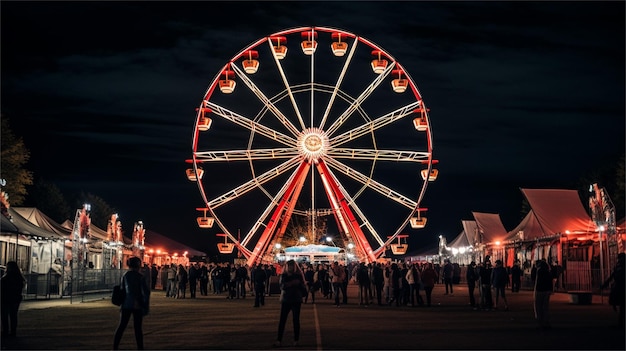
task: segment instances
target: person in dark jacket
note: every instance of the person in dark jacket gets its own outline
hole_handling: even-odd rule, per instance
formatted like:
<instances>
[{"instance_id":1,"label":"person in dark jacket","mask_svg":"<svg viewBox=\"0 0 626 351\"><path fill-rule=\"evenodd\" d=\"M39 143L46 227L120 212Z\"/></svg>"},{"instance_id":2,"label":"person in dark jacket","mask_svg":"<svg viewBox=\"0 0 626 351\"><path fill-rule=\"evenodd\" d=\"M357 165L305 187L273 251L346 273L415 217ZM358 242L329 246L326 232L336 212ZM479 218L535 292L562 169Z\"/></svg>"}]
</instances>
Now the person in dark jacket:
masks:
<instances>
[{"instance_id":1,"label":"person in dark jacket","mask_svg":"<svg viewBox=\"0 0 626 351\"><path fill-rule=\"evenodd\" d=\"M443 267L443 276L445 287L445 295L449 294L453 295L453 267L449 259L445 259L444 261L445 263Z\"/></svg>"},{"instance_id":2,"label":"person in dark jacket","mask_svg":"<svg viewBox=\"0 0 626 351\"><path fill-rule=\"evenodd\" d=\"M496 265L492 272L491 282L493 287L495 291L496 298L494 308L498 309L499 298L502 297L505 306L505 310L508 310L508 302L506 298L505 291L507 284L508 286L509 280L508 273L501 260L496 260Z\"/></svg>"},{"instance_id":3,"label":"person in dark jacket","mask_svg":"<svg viewBox=\"0 0 626 351\"><path fill-rule=\"evenodd\" d=\"M467 286L468 284L469 299L471 307L476 310L477 308L474 293L476 285L476 281L479 280L479 277L476 269L476 265L475 261L471 261L470 265L467 268L466 276Z\"/></svg>"},{"instance_id":4,"label":"person in dark jacket","mask_svg":"<svg viewBox=\"0 0 626 351\"><path fill-rule=\"evenodd\" d=\"M20 304L22 300L22 292L25 285L26 281L19 268L16 261L8 261L6 267L6 271L0 280L1 296L0 310L2 327L2 338L9 337L15 337L18 320L17 316Z\"/></svg>"},{"instance_id":5,"label":"person in dark jacket","mask_svg":"<svg viewBox=\"0 0 626 351\"><path fill-rule=\"evenodd\" d=\"M294 260L289 260L285 265L279 280L281 290L280 301L281 305L280 314L277 337L274 346L281 346L282 340L287 318L290 311L292 313L294 334L294 346L298 346L300 331L300 314L302 299L306 293L306 288L304 276Z\"/></svg>"},{"instance_id":6,"label":"person in dark jacket","mask_svg":"<svg viewBox=\"0 0 626 351\"><path fill-rule=\"evenodd\" d=\"M611 304L615 310L618 310L618 327L623 330L625 322L625 305L626 301L625 286L626 270L625 272L626 253L619 253L618 256L617 262L610 276L605 281L602 286L603 288L607 288L613 280L613 283L609 297L609 304Z\"/></svg>"},{"instance_id":7,"label":"person in dark jacket","mask_svg":"<svg viewBox=\"0 0 626 351\"><path fill-rule=\"evenodd\" d=\"M519 265L519 261L517 260L516 259L514 264L511 268L511 292L519 292L521 284L521 281L522 271Z\"/></svg>"},{"instance_id":8,"label":"person in dark jacket","mask_svg":"<svg viewBox=\"0 0 626 351\"><path fill-rule=\"evenodd\" d=\"M551 329L550 321L549 306L550 296L553 291L553 286L552 275L549 266L545 260L538 260L536 263L536 267L533 278L535 282L534 295L534 308L535 318L538 324L538 328L545 329Z\"/></svg>"},{"instance_id":9,"label":"person in dark jacket","mask_svg":"<svg viewBox=\"0 0 626 351\"><path fill-rule=\"evenodd\" d=\"M267 277L266 270L262 264L258 264L252 273L252 281L253 279L255 298L254 307L258 307L264 305L265 284Z\"/></svg>"},{"instance_id":10,"label":"person in dark jacket","mask_svg":"<svg viewBox=\"0 0 626 351\"><path fill-rule=\"evenodd\" d=\"M120 319L114 337L113 349L117 350L126 327L132 314L134 322L133 326L138 350L144 348L142 327L143 317L149 313L149 305L150 289L142 275L139 271L141 267L141 259L137 257L131 257L127 263L130 270L123 275L121 285L124 289L126 294L125 299L120 308Z\"/></svg>"},{"instance_id":11,"label":"person in dark jacket","mask_svg":"<svg viewBox=\"0 0 626 351\"><path fill-rule=\"evenodd\" d=\"M480 284L481 302L481 306L483 310L491 310L493 306L493 302L491 290L491 282L492 268L490 260L486 260L478 269Z\"/></svg>"}]
</instances>

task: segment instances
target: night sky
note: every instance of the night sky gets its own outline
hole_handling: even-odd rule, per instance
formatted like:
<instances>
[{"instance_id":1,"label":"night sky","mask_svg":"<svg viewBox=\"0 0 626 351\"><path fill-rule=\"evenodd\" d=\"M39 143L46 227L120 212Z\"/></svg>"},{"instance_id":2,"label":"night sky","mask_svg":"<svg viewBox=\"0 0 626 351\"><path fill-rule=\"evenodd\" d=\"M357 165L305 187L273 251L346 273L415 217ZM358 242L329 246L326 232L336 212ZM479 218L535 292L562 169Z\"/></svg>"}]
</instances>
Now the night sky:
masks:
<instances>
[{"instance_id":1,"label":"night sky","mask_svg":"<svg viewBox=\"0 0 626 351\"><path fill-rule=\"evenodd\" d=\"M430 109L435 159L439 159L439 179L428 186L422 205L428 208L429 226L410 235L411 250L436 245L438 234L453 240L462 230L461 220L472 219L472 212L499 213L507 231L519 224L522 199L520 188L550 188L571 189L579 178L608 162L614 162L624 151L625 117L625 48L624 2L179 2L2 2L1 106L15 133L23 138L32 156L26 167L67 193L83 191L98 195L118 210L125 232L130 233L134 221L143 220L145 227L205 252L214 251L217 229L199 230L195 221L202 203L197 186L185 178L185 160L190 158L195 111L211 81L229 59L254 41L281 30L307 26L335 27L369 39L387 50L407 69Z\"/></svg>"}]
</instances>

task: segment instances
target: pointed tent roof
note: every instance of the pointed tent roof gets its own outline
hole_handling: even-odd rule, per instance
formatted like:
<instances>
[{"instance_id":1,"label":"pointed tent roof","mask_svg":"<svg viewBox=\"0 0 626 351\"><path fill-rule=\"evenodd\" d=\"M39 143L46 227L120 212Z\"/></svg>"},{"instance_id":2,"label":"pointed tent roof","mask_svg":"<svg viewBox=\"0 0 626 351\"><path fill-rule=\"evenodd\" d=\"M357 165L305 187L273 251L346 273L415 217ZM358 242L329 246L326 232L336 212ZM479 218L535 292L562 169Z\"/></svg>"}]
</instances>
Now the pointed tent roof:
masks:
<instances>
[{"instance_id":1,"label":"pointed tent roof","mask_svg":"<svg viewBox=\"0 0 626 351\"><path fill-rule=\"evenodd\" d=\"M455 248L466 247L471 246L480 241L476 237L478 233L478 227L476 221L468 220L462 220L463 230L457 237L448 244L448 247Z\"/></svg>"},{"instance_id":2,"label":"pointed tent roof","mask_svg":"<svg viewBox=\"0 0 626 351\"><path fill-rule=\"evenodd\" d=\"M60 224L53 220L48 216L36 208L32 207L11 207L16 211L23 217L33 224L39 227L44 229L69 238L71 235L71 228L69 230Z\"/></svg>"},{"instance_id":3,"label":"pointed tent roof","mask_svg":"<svg viewBox=\"0 0 626 351\"><path fill-rule=\"evenodd\" d=\"M503 241L507 239L508 233L504 227L501 221L499 214L484 213L476 212L472 212L478 227L481 238L479 238L478 242L486 243L498 241Z\"/></svg>"},{"instance_id":4,"label":"pointed tent roof","mask_svg":"<svg viewBox=\"0 0 626 351\"><path fill-rule=\"evenodd\" d=\"M66 239L66 236L57 233L40 227L32 223L27 219L20 215L12 206L7 209L9 215L12 217L11 221L15 227L19 230L19 233L24 235L40 237L48 239Z\"/></svg>"},{"instance_id":5,"label":"pointed tent roof","mask_svg":"<svg viewBox=\"0 0 626 351\"><path fill-rule=\"evenodd\" d=\"M517 239L524 240L532 240L543 237L548 236L543 230L533 210L530 210L528 214L524 218L514 229L509 232L509 240ZM519 232L523 232L522 236L518 236Z\"/></svg>"},{"instance_id":6,"label":"pointed tent roof","mask_svg":"<svg viewBox=\"0 0 626 351\"><path fill-rule=\"evenodd\" d=\"M596 231L596 227L590 217L586 212L576 190L550 189L520 189L528 201L536 220L544 235L548 235L562 234L567 232L576 233L587 233Z\"/></svg>"},{"instance_id":7,"label":"pointed tent roof","mask_svg":"<svg viewBox=\"0 0 626 351\"><path fill-rule=\"evenodd\" d=\"M466 247L470 246L467 236L465 232L466 231L461 231L457 237L450 242L447 246L451 248L455 248Z\"/></svg>"},{"instance_id":8,"label":"pointed tent roof","mask_svg":"<svg viewBox=\"0 0 626 351\"><path fill-rule=\"evenodd\" d=\"M479 242L479 230L476 221L470 220L462 220L462 224L464 229L464 232L467 237L468 242L470 245L474 245L475 243Z\"/></svg>"}]
</instances>

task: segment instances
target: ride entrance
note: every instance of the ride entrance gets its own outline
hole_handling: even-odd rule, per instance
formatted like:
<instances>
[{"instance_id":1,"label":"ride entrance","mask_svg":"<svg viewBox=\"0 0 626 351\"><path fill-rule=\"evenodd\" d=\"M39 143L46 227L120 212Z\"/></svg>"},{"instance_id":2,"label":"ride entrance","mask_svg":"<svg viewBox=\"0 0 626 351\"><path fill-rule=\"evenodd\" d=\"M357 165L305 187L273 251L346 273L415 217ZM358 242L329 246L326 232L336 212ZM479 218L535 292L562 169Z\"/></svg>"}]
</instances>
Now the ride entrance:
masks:
<instances>
[{"instance_id":1,"label":"ride entrance","mask_svg":"<svg viewBox=\"0 0 626 351\"><path fill-rule=\"evenodd\" d=\"M432 153L432 135L428 110L416 85L407 71L391 54L369 40L347 31L323 27L303 27L278 32L259 39L233 56L215 75L198 106L192 137L192 152L187 173L189 179L197 183L203 204L199 210L198 225L203 228L220 227L225 241L219 244L224 253L236 247L246 258L249 265L272 261L285 247L312 244L338 247L361 261L372 262L383 256L388 248L395 248L394 253L407 249L398 238L407 228L420 229L426 225L425 208L419 206L429 183L438 177Z\"/></svg>"}]
</instances>

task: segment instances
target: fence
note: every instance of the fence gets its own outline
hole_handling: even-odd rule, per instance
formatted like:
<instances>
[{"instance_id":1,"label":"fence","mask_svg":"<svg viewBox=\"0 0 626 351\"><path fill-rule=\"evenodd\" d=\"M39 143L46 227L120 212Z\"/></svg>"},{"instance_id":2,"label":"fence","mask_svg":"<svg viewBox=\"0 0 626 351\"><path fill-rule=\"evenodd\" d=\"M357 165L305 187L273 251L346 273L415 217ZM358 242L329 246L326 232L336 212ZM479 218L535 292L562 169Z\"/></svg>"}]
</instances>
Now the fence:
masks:
<instances>
[{"instance_id":1,"label":"fence","mask_svg":"<svg viewBox=\"0 0 626 351\"><path fill-rule=\"evenodd\" d=\"M67 271L60 275L52 273L44 274L40 274L32 273L24 275L26 279L26 285L24 299L44 299L59 298L77 296L83 296L90 293L111 291L113 286L117 284L126 270L114 269L85 269L83 270L76 270L74 275Z\"/></svg>"}]
</instances>

